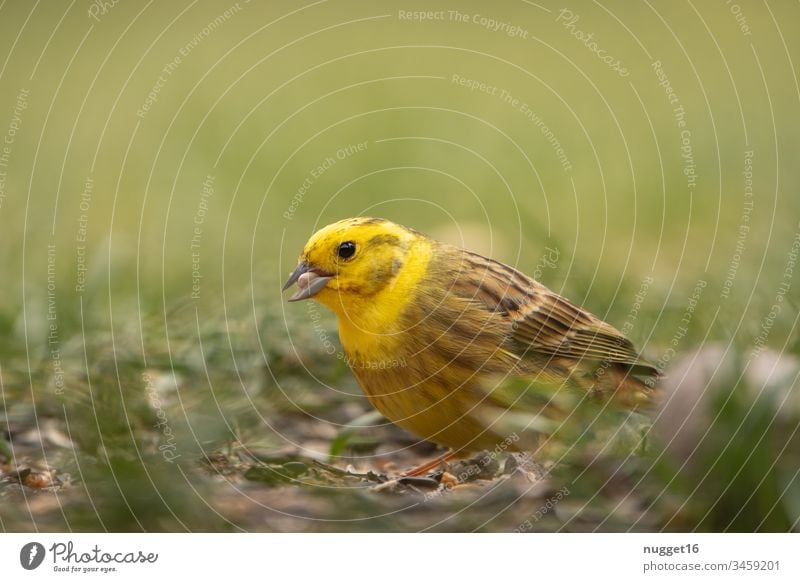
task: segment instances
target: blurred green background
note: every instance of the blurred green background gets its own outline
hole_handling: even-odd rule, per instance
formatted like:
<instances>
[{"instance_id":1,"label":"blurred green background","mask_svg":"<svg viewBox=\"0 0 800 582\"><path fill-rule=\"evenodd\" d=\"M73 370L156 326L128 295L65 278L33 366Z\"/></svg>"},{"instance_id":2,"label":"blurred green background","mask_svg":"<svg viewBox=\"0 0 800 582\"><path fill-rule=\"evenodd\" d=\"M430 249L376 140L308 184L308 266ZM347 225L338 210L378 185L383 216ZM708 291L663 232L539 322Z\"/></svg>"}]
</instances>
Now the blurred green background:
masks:
<instances>
[{"instance_id":1,"label":"blurred green background","mask_svg":"<svg viewBox=\"0 0 800 582\"><path fill-rule=\"evenodd\" d=\"M0 222L4 291L0 296L0 358L7 445L34 425L44 446L5 457L11 469L39 459L70 476L77 514L6 515L4 528L44 528L213 529L232 527L224 511L200 511L182 496L191 480L208 500L218 486L190 474L197 460L234 443L271 450L297 445L302 451L324 451L339 429L369 409L340 359L328 352L328 339L336 345L334 318L320 308L286 304L279 288L308 236L319 226L358 214L382 216L514 265L624 330L651 361L666 369L706 346L722 346L736 370L754 369L763 349L796 370L799 275L795 273L800 227L800 86L798 80L800 6L786 2L510 2L132 2L10 2L0 6ZM789 530L800 507L797 473L787 472L764 501L781 505L790 489L798 494L770 529ZM700 512L675 524L676 504L647 526L726 529ZM182 457L178 465L162 461L166 435L152 421L164 409ZM88 519L86 501L107 494L122 514ZM50 455L43 422L73 443ZM777 450L796 436L792 416L778 433ZM140 508L120 483L128 472L132 489L144 490ZM748 378L758 395L773 370ZM372 520L374 529L417 529L417 522L399 526ZM780 385L796 399L794 371ZM695 391L705 393L709 378L695 377ZM722 394L741 387L735 373ZM762 477L785 462L754 469ZM243 519L241 529L270 528ZM732 440L742 418L732 413ZM767 413L763 431L778 430ZM757 518L739 528L757 529Z\"/></svg>"}]
</instances>

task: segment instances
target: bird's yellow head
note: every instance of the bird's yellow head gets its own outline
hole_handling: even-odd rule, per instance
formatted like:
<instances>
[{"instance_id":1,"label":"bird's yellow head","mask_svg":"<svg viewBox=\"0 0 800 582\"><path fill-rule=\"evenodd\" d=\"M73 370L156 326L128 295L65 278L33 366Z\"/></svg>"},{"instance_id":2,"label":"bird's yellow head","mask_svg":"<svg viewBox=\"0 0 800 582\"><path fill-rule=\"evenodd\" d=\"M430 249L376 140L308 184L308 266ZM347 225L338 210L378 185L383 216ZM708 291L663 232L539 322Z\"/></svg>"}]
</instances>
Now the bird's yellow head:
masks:
<instances>
[{"instance_id":1,"label":"bird's yellow head","mask_svg":"<svg viewBox=\"0 0 800 582\"><path fill-rule=\"evenodd\" d=\"M425 266L420 264L420 248L429 246L427 237L415 231L380 218L358 217L343 220L324 227L315 233L306 244L297 266L284 286L284 290L296 283L299 290L288 300L297 301L313 297L339 314L348 311L356 304L373 299L377 294L395 286L402 273Z\"/></svg>"}]
</instances>

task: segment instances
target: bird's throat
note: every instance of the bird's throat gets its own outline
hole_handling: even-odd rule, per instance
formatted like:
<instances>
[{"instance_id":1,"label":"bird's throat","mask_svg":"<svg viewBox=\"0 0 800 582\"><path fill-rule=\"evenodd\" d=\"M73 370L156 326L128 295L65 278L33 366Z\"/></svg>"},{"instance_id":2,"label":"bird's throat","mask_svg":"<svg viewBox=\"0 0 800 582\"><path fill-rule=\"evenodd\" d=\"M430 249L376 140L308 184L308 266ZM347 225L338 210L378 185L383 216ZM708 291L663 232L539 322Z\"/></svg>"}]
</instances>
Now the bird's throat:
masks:
<instances>
[{"instance_id":1,"label":"bird's throat","mask_svg":"<svg viewBox=\"0 0 800 582\"><path fill-rule=\"evenodd\" d=\"M433 254L431 242L425 239L416 241L406 253L396 276L383 288L372 296L364 296L339 294L327 302L328 296L320 299L337 314L340 338L346 351L365 357L380 357L378 353L391 349L404 333L406 323L402 315L411 302L415 300L421 279L425 276Z\"/></svg>"}]
</instances>

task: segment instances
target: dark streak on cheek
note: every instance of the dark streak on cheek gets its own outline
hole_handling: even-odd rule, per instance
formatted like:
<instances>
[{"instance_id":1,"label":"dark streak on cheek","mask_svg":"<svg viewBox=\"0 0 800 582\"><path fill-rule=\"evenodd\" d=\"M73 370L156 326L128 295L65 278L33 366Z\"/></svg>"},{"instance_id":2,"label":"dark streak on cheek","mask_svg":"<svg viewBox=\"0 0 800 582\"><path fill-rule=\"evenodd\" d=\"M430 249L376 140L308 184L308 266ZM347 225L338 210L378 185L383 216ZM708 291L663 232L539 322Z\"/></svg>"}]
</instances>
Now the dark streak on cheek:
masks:
<instances>
[{"instance_id":1,"label":"dark streak on cheek","mask_svg":"<svg viewBox=\"0 0 800 582\"><path fill-rule=\"evenodd\" d=\"M387 284L394 274L393 265L394 264L377 268L370 272L368 276L370 284L380 288Z\"/></svg>"}]
</instances>

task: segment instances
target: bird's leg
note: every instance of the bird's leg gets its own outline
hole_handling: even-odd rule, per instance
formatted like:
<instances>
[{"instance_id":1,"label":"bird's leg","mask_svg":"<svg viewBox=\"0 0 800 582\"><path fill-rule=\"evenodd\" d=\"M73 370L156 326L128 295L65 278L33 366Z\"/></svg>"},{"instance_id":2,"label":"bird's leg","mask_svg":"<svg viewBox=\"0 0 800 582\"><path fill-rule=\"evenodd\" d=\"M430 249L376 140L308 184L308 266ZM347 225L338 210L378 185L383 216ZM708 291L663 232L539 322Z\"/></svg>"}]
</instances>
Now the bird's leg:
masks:
<instances>
[{"instance_id":1,"label":"bird's leg","mask_svg":"<svg viewBox=\"0 0 800 582\"><path fill-rule=\"evenodd\" d=\"M409 477L414 477L423 476L437 468L442 464L456 457L458 453L451 450L437 457L430 461L406 471L402 476Z\"/></svg>"}]
</instances>

